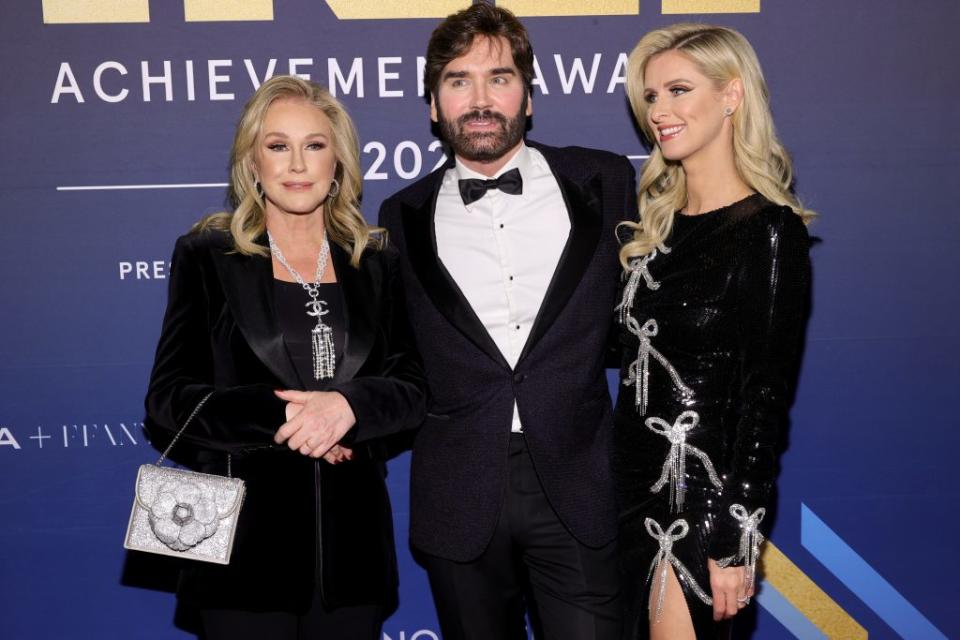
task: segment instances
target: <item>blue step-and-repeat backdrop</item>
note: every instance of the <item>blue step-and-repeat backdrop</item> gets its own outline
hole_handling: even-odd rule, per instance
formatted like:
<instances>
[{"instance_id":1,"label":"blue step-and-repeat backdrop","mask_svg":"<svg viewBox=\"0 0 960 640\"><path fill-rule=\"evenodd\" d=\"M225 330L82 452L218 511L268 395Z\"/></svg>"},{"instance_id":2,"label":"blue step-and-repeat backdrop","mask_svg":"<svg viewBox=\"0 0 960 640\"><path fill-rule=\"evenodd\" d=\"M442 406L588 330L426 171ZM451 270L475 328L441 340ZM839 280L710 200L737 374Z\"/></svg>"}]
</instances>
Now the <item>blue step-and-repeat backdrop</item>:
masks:
<instances>
[{"instance_id":1,"label":"blue step-and-repeat backdrop","mask_svg":"<svg viewBox=\"0 0 960 640\"><path fill-rule=\"evenodd\" d=\"M373 218L383 198L439 165L444 153L432 133L421 85L426 40L439 18L468 4L461 0L8 0L0 10L0 199L4 250L0 255L0 623L2 638L190 638L190 615L176 613L169 565L121 549L137 466L157 456L142 436L142 402L164 306L172 242L199 217L222 208L232 129L245 99L271 73L297 73L329 86L348 106L361 131L366 215ZM795 158L798 191L820 217L813 225L815 285L806 354L782 471L772 542L764 553L765 579L756 605L743 614L739 634L756 638L958 638L960 561L958 385L960 346L960 223L955 196L960 166L959 3L940 0L500 0L528 24L537 56L533 140L607 148L641 162L646 154L630 118L623 88L626 54L645 30L682 19L713 22L739 28L756 46L770 84L779 132ZM385 624L383 640L431 640L440 637L424 574L407 548L407 455L389 467L402 576L401 607Z\"/></svg>"}]
</instances>

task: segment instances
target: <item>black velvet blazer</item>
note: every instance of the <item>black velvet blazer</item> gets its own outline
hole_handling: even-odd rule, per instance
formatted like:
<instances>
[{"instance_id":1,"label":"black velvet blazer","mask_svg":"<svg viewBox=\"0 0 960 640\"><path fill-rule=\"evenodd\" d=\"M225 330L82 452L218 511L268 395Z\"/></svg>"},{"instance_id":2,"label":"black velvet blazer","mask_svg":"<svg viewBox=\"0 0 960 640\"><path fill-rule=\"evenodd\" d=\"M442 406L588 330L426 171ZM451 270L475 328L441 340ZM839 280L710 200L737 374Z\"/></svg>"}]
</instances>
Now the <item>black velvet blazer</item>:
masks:
<instances>
[{"instance_id":1,"label":"black velvet blazer","mask_svg":"<svg viewBox=\"0 0 960 640\"><path fill-rule=\"evenodd\" d=\"M636 217L635 170L626 158L611 153L576 147L556 148L527 143L542 153L557 180L571 223L569 236L530 334L517 363L512 370L438 256L434 224L435 202L448 164L388 199L382 205L379 221L399 250L408 306L431 391L431 409L415 440L411 466L411 543L427 553L457 561L468 561L482 553L494 530L505 489L507 454L514 405L516 401L531 457L547 497L563 523L581 543L597 548L613 540L617 531L615 501L609 463L609 449L612 407L605 372L606 347L611 331L619 275L617 223Z\"/></svg>"},{"instance_id":2,"label":"black velvet blazer","mask_svg":"<svg viewBox=\"0 0 960 640\"><path fill-rule=\"evenodd\" d=\"M163 448L205 394L214 391L173 451L197 470L225 474L229 453L234 475L246 480L247 495L240 517L230 566L191 563L182 573L178 596L202 607L300 611L308 608L316 584L328 605L378 603L390 607L396 597L397 577L390 508L384 480L386 463L374 451L376 439L419 424L424 415L425 387L421 364L412 344L394 251L365 251L358 269L350 266L348 254L336 244L330 250L343 298L347 334L343 356L328 387L345 395L358 421L344 440L356 451L356 460L334 466L274 444L272 437L285 419L285 403L273 395L274 388L305 389L286 350L273 303L273 276L270 258L233 253L229 234L208 230L179 238L174 249L167 307L147 395L145 429L155 446Z\"/></svg>"}]
</instances>

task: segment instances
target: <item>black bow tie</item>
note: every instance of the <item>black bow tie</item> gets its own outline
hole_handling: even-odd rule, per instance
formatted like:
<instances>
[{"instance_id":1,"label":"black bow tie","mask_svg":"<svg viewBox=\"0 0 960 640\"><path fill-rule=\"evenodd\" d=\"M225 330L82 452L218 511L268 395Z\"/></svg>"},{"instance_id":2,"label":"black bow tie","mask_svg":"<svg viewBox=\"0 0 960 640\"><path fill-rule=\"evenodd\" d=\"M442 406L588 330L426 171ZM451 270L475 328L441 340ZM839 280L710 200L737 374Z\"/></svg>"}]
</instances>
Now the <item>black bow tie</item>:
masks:
<instances>
[{"instance_id":1,"label":"black bow tie","mask_svg":"<svg viewBox=\"0 0 960 640\"><path fill-rule=\"evenodd\" d=\"M519 169L514 168L494 179L459 179L459 189L464 205L468 205L482 198L489 189L498 189L508 194L517 195L522 194L522 179Z\"/></svg>"}]
</instances>

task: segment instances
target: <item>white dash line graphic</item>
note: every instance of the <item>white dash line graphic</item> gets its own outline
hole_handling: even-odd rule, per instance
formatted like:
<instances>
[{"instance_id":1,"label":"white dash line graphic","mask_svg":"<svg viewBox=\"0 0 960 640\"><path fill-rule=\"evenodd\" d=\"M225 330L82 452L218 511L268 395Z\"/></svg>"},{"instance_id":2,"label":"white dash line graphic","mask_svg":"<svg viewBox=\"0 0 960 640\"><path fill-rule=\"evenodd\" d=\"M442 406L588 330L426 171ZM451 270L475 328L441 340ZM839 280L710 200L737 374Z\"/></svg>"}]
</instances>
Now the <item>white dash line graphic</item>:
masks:
<instances>
[{"instance_id":1,"label":"white dash line graphic","mask_svg":"<svg viewBox=\"0 0 960 640\"><path fill-rule=\"evenodd\" d=\"M229 185L226 183L183 183L181 184L142 184L120 185L92 185L70 186L57 186L56 191L99 191L122 190L142 190L165 189L215 188L223 188Z\"/></svg>"}]
</instances>

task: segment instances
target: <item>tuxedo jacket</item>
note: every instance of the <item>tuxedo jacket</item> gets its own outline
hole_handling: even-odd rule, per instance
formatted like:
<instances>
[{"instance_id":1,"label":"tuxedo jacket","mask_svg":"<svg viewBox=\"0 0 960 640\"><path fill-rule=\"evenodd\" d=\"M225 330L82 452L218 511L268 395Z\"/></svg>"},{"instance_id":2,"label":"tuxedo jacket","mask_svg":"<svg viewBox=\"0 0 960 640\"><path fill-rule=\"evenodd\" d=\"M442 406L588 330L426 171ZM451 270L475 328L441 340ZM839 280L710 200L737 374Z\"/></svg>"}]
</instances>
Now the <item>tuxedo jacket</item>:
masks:
<instances>
[{"instance_id":1,"label":"tuxedo jacket","mask_svg":"<svg viewBox=\"0 0 960 640\"><path fill-rule=\"evenodd\" d=\"M273 275L270 257L245 256L234 251L229 233L207 230L179 238L173 255L167 308L146 399L146 430L155 447L164 447L205 395L214 392L174 447L173 455L198 470L225 475L229 453L233 475L245 479L247 494L239 518L233 554L229 567L192 562L181 574L179 596L202 607L265 610L306 611L317 584L327 605L379 603L389 607L396 596L397 577L390 508L384 481L385 466L372 447L378 438L421 423L425 407L425 387L420 360L413 348L402 296L395 250L366 250L357 269L349 265L349 255L334 243L330 255L340 286L346 326L345 344L333 378L325 388L344 394L358 421L344 440L356 450L356 460L334 466L299 454L273 442L274 433L285 421L285 404L272 393L275 389L307 389L286 349L273 302Z\"/></svg>"},{"instance_id":2,"label":"tuxedo jacket","mask_svg":"<svg viewBox=\"0 0 960 640\"><path fill-rule=\"evenodd\" d=\"M438 256L434 220L437 197L448 164L384 201L378 222L387 229L391 243L399 249L408 310L431 391L431 406L414 443L411 466L411 543L430 554L459 562L478 558L493 534L505 492L507 453L515 401L534 466L547 497L562 522L581 543L596 548L615 539L616 513L608 456L611 423L611 404L605 372L605 354L620 273L616 224L636 216L635 172L628 160L615 154L577 147L555 148L529 143L543 154L558 182L572 227L529 337L515 367L511 368Z\"/></svg>"}]
</instances>

